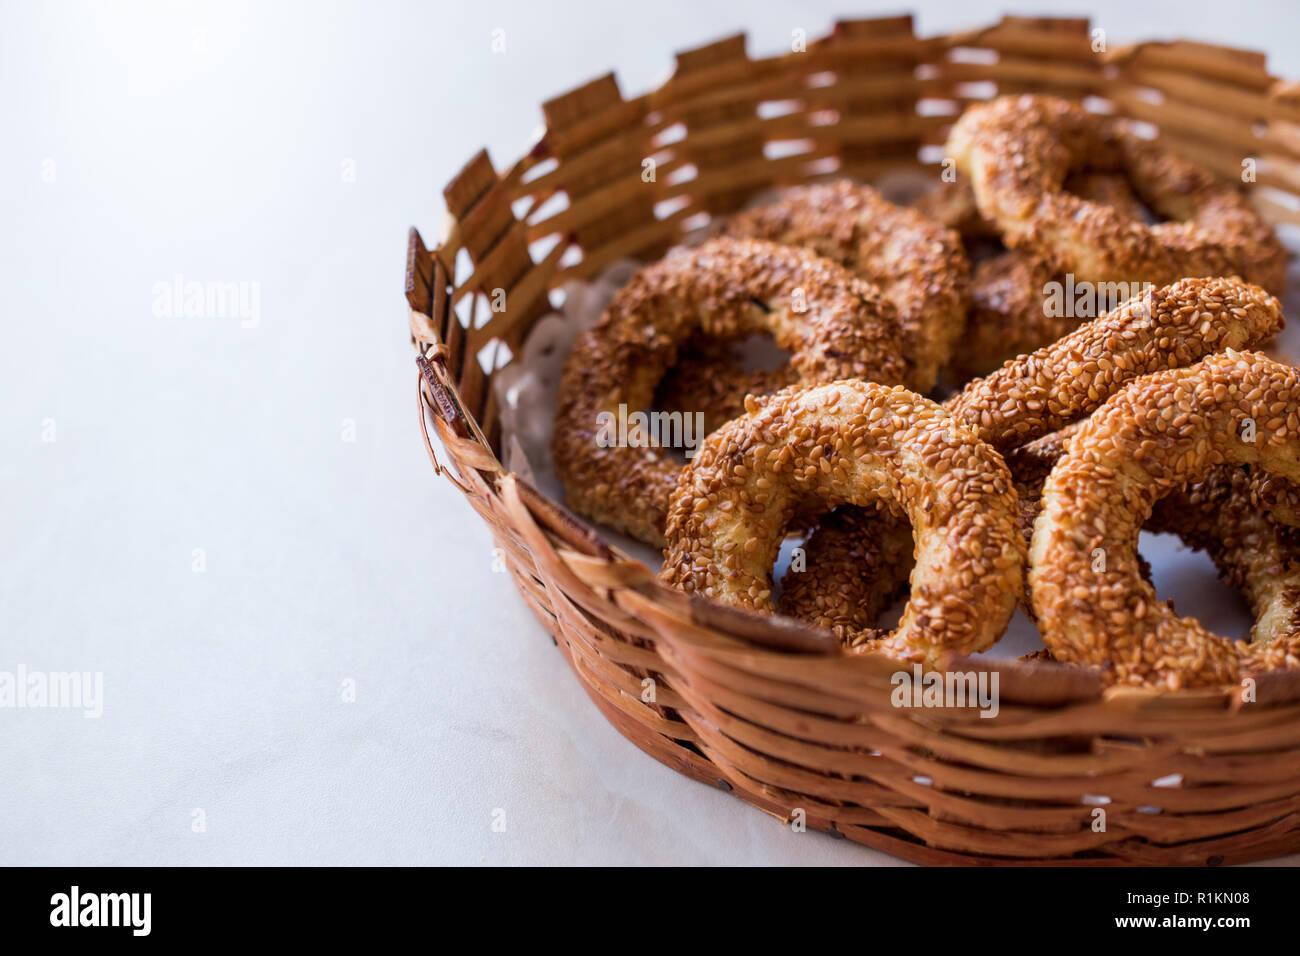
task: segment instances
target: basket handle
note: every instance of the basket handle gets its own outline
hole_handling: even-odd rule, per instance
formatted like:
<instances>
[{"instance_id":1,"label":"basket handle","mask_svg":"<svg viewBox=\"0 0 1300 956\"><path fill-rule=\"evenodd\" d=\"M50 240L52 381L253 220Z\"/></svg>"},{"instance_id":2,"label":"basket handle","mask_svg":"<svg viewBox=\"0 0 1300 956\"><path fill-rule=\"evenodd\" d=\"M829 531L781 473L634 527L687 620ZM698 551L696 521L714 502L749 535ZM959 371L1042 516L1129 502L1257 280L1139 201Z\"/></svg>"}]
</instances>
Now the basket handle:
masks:
<instances>
[{"instance_id":1,"label":"basket handle","mask_svg":"<svg viewBox=\"0 0 1300 956\"><path fill-rule=\"evenodd\" d=\"M430 361L423 355L419 355L416 360L420 368L420 374L417 380L417 403L421 433L426 450L436 476L445 477L467 496L471 491L453 472L451 468L443 467L438 460L429 431L428 422L430 412L439 415L452 428L459 417L454 403L449 400L435 374Z\"/></svg>"}]
</instances>

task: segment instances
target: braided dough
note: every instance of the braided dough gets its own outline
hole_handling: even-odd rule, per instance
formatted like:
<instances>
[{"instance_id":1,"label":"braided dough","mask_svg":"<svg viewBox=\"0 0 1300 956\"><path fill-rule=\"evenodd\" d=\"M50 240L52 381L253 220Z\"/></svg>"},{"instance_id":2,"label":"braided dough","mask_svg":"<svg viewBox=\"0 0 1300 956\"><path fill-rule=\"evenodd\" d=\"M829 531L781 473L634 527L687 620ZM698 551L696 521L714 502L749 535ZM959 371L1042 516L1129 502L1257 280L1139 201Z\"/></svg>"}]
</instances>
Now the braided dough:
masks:
<instances>
[{"instance_id":1,"label":"braided dough","mask_svg":"<svg viewBox=\"0 0 1300 956\"><path fill-rule=\"evenodd\" d=\"M947 652L973 653L991 646L1004 633L1022 586L1025 543L1017 528L1011 476L1000 456L950 419L940 406L903 388L847 380L827 385L789 388L762 402L750 399L749 413L715 432L683 474L673 497L667 525L668 546L661 578L666 584L742 607L773 611L771 572L787 525L805 499L814 498L829 506L885 507L907 516L915 530L916 556L910 600L898 628L859 646L936 667Z\"/></svg>"}]
</instances>

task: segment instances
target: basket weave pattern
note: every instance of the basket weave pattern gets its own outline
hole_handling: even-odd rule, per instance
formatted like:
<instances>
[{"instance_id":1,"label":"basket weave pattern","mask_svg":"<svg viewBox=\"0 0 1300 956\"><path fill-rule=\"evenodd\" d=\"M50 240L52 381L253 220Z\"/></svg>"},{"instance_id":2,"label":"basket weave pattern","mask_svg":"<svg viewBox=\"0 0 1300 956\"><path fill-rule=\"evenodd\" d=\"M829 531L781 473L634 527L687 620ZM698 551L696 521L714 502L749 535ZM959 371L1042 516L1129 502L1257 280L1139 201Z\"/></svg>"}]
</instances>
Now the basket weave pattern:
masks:
<instances>
[{"instance_id":1,"label":"basket weave pattern","mask_svg":"<svg viewBox=\"0 0 1300 956\"><path fill-rule=\"evenodd\" d=\"M1001 709L991 720L972 709L896 709L889 698L898 664L877 656L842 658L828 634L788 620L746 614L663 588L648 568L604 544L593 531L504 469L497 457L499 423L489 372L518 350L532 323L551 309L547 295L571 278L591 279L619 257L654 259L688 231L733 210L759 190L833 176L871 181L890 171L940 164L948 126L966 104L1009 92L1046 92L1082 99L1152 125L1176 150L1233 179L1252 161L1252 197L1272 221L1300 223L1300 86L1270 77L1261 54L1180 41L1101 50L1086 20L1006 18L991 28L919 39L909 17L840 22L829 36L779 57L751 59L741 35L678 54L672 78L648 94L626 100L609 74L544 104L545 132L529 154L501 173L480 151L445 189L450 225L434 250L412 229L405 279L412 339L418 351L420 424L434 470L454 482L488 525L520 591L605 717L642 750L692 778L727 789L767 812L922 863L1219 864L1276 856L1300 849L1300 676L1267 674L1250 704L1233 690L1164 692L1102 688L1095 673L1049 664L979 659L952 660L951 669L998 671ZM489 305L497 289L506 291L503 312ZM652 182L643 177L645 158L656 160ZM429 424L444 450L440 464Z\"/></svg>"}]
</instances>

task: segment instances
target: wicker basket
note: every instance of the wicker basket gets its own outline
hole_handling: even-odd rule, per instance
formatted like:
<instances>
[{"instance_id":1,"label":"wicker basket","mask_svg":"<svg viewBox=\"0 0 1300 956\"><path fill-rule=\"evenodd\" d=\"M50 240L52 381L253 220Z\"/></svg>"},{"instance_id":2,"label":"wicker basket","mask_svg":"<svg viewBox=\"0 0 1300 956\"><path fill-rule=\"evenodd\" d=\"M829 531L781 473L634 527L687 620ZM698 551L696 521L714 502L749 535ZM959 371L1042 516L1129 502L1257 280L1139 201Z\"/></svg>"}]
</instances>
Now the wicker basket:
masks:
<instances>
[{"instance_id":1,"label":"wicker basket","mask_svg":"<svg viewBox=\"0 0 1300 956\"><path fill-rule=\"evenodd\" d=\"M780 57L750 59L743 34L677 55L673 76L653 92L626 101L610 74L544 104L545 133L529 154L500 174L481 151L444 190L450 226L432 251L412 229L405 279L412 337L418 350L420 423L434 470L454 482L491 529L520 590L602 713L638 747L684 774L734 793L767 812L921 863L1223 864L1276 856L1300 849L1300 674L1271 674L1248 705L1234 691L1103 690L1094 673L1062 666L970 658L951 667L999 672L1001 709L993 720L966 709L896 709L889 700L895 663L879 657L841 657L830 635L785 619L757 617L664 588L646 566L607 546L596 533L502 467L496 454L499 426L489 371L518 348L533 322L549 310L548 293L570 278L592 278L617 258L654 259L686 232L736 208L757 190L834 175L873 181L886 172L940 162L947 128L966 103L1009 91L1044 91L1079 98L1150 123L1182 153L1234 179L1254 159L1253 196L1272 221L1300 223L1300 86L1271 78L1261 54L1175 40L1102 51L1086 20L1006 18L992 28L921 39L905 17L838 23L830 35ZM656 182L642 181L642 158L657 156ZM428 432L431 420L450 466L440 465ZM492 311L489 296L506 289L506 311ZM654 700L642 700L647 677L654 679Z\"/></svg>"}]
</instances>

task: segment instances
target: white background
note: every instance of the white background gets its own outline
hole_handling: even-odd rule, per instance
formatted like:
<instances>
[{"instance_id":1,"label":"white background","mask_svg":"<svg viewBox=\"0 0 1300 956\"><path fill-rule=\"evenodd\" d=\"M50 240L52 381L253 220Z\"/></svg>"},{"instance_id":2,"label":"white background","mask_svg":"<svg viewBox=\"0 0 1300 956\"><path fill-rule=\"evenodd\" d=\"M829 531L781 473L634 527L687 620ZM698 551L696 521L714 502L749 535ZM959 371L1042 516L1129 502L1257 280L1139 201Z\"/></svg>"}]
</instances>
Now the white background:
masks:
<instances>
[{"instance_id":1,"label":"white background","mask_svg":"<svg viewBox=\"0 0 1300 956\"><path fill-rule=\"evenodd\" d=\"M782 50L795 26L819 35L837 14L896 13L896 3L444 3L5 4L0 42L3 346L0 350L0 669L103 671L104 715L95 721L72 711L0 710L0 863L888 863L890 858L815 834L795 834L731 797L689 781L645 757L604 722L504 575L493 574L489 533L451 486L434 478L418 437L401 280L407 225L438 236L442 186L482 144L502 167L522 153L540 119L539 102L615 67L626 95L646 90L668 69L673 52L746 28L753 54ZM1092 2L1111 43L1178 35L1270 50L1273 72L1300 77L1300 17L1294 5ZM156 317L154 285L184 279L259 283L260 322ZM1005 8L1052 13L1053 3L961 3L928 4L917 17L922 34L986 24ZM492 29L506 30L506 53L491 52ZM493 809L506 810L506 833L491 832ZM346 679L356 681L356 703L340 700ZM355 421L356 442L343 441L344 419ZM206 572L193 571L195 548L206 553Z\"/></svg>"}]
</instances>

